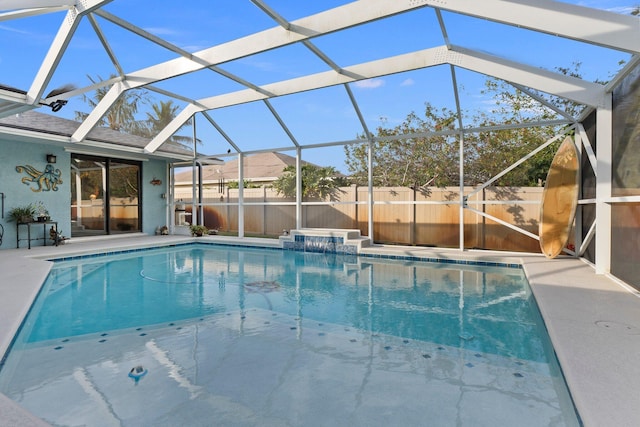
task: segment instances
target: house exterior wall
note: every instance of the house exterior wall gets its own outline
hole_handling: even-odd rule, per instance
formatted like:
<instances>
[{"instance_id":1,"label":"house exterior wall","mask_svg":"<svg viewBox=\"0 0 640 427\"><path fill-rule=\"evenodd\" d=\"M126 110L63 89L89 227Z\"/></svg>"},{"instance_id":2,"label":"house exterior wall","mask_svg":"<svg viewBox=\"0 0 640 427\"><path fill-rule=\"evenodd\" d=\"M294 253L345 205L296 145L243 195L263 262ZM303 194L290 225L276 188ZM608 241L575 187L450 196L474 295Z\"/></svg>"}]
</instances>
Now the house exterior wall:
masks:
<instances>
[{"instance_id":1,"label":"house exterior wall","mask_svg":"<svg viewBox=\"0 0 640 427\"><path fill-rule=\"evenodd\" d=\"M42 202L49 212L52 221L57 221L59 231L69 238L71 227L71 212L70 208L71 194L70 169L71 154L59 146L53 144L15 141L4 135L0 135L0 192L5 196L1 201L0 223L4 230L0 249L16 249L16 223L10 220L8 213L10 209L32 203ZM142 233L154 234L157 228L167 224L167 200L161 196L168 193L167 161L151 159L142 163ZM17 172L16 166L30 166L42 173L47 165L46 154L55 154L54 174L58 173L61 182L54 187L47 188L45 181L40 185L36 182L27 181L31 178L26 172ZM150 182L158 178L162 183L156 186ZM20 240L20 248L27 248L27 242ZM32 231L41 235L42 231L32 226ZM42 241L34 241L31 245L42 245ZM22 228L21 236L27 233ZM21 182L25 179L26 183Z\"/></svg>"},{"instance_id":2,"label":"house exterior wall","mask_svg":"<svg viewBox=\"0 0 640 427\"><path fill-rule=\"evenodd\" d=\"M42 202L49 212L51 219L58 222L58 230L68 236L70 228L70 212L69 205L71 194L71 189L69 180L70 160L70 155L61 148L53 145L12 141L0 135L0 192L4 193L4 204L3 215L0 211L0 223L5 228L0 249L7 249L16 248L16 223L9 220L8 211L15 207L24 206L31 203ZM54 167L54 173L58 173L62 182L48 189L43 181L41 188L37 182L21 182L31 178L26 172L19 173L15 168L19 166L30 166L42 173L47 165L46 154L53 154L57 158ZM27 242L20 242L20 247L27 247ZM43 244L33 242L34 246Z\"/></svg>"},{"instance_id":3,"label":"house exterior wall","mask_svg":"<svg viewBox=\"0 0 640 427\"><path fill-rule=\"evenodd\" d=\"M159 227L165 226L169 226L168 212L167 208L168 204L168 182L169 184L167 162L158 160L151 160L142 163L142 232L149 234L154 234ZM150 182L156 180L160 180L161 184L155 185Z\"/></svg>"}]
</instances>

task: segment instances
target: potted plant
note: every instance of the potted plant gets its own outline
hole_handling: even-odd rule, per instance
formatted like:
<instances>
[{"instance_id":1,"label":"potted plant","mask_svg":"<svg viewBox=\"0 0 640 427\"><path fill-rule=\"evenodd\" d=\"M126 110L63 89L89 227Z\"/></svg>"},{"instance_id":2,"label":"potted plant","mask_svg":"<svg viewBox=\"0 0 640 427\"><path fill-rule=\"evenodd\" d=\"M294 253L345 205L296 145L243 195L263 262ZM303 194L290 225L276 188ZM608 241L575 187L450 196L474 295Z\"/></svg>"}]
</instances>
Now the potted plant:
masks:
<instances>
[{"instance_id":1,"label":"potted plant","mask_svg":"<svg viewBox=\"0 0 640 427\"><path fill-rule=\"evenodd\" d=\"M199 225L193 224L189 226L190 231L192 236L201 236L208 233L208 228L203 225Z\"/></svg>"},{"instance_id":2,"label":"potted plant","mask_svg":"<svg viewBox=\"0 0 640 427\"><path fill-rule=\"evenodd\" d=\"M31 204L27 204L29 205L14 207L8 211L8 216L10 221L15 221L19 223L26 223L33 222L33 218L36 212L35 207Z\"/></svg>"},{"instance_id":3,"label":"potted plant","mask_svg":"<svg viewBox=\"0 0 640 427\"><path fill-rule=\"evenodd\" d=\"M45 222L50 220L50 215L48 211L44 205L42 201L38 201L37 203L33 205L34 210L37 215L37 218L38 222Z\"/></svg>"}]
</instances>

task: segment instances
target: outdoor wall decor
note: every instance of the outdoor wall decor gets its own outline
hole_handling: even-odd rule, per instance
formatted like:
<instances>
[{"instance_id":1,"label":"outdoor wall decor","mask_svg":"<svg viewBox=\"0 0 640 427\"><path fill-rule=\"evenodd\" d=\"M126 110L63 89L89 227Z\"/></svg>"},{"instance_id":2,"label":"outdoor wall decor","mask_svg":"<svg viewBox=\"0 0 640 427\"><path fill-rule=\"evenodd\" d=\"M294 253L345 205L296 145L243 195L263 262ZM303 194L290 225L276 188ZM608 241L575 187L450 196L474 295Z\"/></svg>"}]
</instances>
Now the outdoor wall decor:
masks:
<instances>
[{"instance_id":1,"label":"outdoor wall decor","mask_svg":"<svg viewBox=\"0 0 640 427\"><path fill-rule=\"evenodd\" d=\"M23 177L21 181L26 185L30 185L30 189L34 192L49 191L58 191L58 185L63 183L60 177L61 173L60 169L54 169L53 164L47 164L43 172L39 171L30 165L16 166L16 170L19 174L25 172L28 176ZM36 184L37 186L31 186L31 184Z\"/></svg>"}]
</instances>

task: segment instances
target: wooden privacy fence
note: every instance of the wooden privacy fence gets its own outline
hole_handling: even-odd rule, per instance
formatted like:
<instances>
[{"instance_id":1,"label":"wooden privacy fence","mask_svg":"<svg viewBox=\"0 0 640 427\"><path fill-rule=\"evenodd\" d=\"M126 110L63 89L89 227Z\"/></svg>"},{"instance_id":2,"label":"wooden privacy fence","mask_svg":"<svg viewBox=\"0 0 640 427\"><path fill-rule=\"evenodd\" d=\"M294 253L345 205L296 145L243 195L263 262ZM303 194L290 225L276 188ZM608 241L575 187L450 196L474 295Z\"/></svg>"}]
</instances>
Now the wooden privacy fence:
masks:
<instances>
[{"instance_id":1,"label":"wooden privacy fence","mask_svg":"<svg viewBox=\"0 0 640 427\"><path fill-rule=\"evenodd\" d=\"M373 191L373 234L376 243L454 247L459 247L459 188L452 187L415 190L404 187L375 187ZM466 202L471 208L538 235L539 203L541 199L543 187L491 187L470 196ZM368 188L352 186L342 188L330 199L322 201L304 201L302 208L302 223L304 228L358 228L363 235L368 235ZM296 227L295 200L281 197L270 187L253 189L243 189L245 234L275 236ZM476 248L515 251L539 252L539 245L537 240L465 208L464 213L464 244L466 248ZM229 232L238 232L238 189L224 189L224 194L214 190L203 190L204 222L207 227ZM175 199L191 200L191 191L176 188ZM465 187L464 194L470 194L474 189Z\"/></svg>"},{"instance_id":2,"label":"wooden privacy fence","mask_svg":"<svg viewBox=\"0 0 640 427\"><path fill-rule=\"evenodd\" d=\"M138 197L124 197L120 198L116 197L112 197L109 201L109 219L111 231L128 231L140 229ZM84 229L89 230L104 230L105 216L105 201L101 198L80 199L79 204L71 203L71 218L75 226L80 226Z\"/></svg>"}]
</instances>

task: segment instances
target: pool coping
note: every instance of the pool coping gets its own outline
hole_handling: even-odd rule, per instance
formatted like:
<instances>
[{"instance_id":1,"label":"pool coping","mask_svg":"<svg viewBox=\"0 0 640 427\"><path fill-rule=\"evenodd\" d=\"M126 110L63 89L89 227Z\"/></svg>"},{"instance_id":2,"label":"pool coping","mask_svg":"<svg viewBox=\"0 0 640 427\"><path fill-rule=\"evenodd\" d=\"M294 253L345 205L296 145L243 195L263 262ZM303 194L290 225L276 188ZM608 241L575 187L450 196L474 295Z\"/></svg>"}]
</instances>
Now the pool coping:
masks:
<instances>
[{"instance_id":1,"label":"pool coping","mask_svg":"<svg viewBox=\"0 0 640 427\"><path fill-rule=\"evenodd\" d=\"M380 245L374 245L362 250L362 256L430 260L455 263L520 265L525 273L539 307L576 406L585 426L615 425L620 426L633 426L640 417L640 409L635 396L640 387L640 365L636 360L640 352L640 293L628 286L605 275L597 275L591 265L579 259L565 257L549 260L539 254L511 253L473 250L461 251L455 249ZM243 238L216 236L193 238L186 236L160 236L132 235L124 237L101 239L76 239L60 247L35 247L31 249L9 249L0 251L0 270L2 274L0 285L0 355L4 355L52 265L47 259L86 255L97 251L134 250L195 242L239 246L280 248L277 239ZM34 425L33 416L0 394L0 413L13 413L24 422L12 425Z\"/></svg>"}]
</instances>

